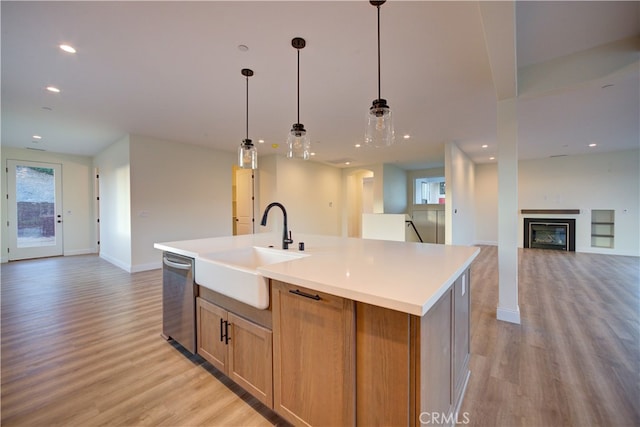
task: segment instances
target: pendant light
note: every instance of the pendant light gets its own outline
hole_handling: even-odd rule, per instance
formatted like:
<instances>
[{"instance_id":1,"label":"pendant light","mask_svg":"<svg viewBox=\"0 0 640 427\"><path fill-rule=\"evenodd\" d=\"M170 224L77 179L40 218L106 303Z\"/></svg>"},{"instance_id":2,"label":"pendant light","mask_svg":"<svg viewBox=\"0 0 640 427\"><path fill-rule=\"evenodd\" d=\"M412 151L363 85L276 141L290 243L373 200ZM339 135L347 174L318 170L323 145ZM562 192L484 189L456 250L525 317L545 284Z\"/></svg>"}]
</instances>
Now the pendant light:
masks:
<instances>
[{"instance_id":1,"label":"pendant light","mask_svg":"<svg viewBox=\"0 0 640 427\"><path fill-rule=\"evenodd\" d=\"M242 69L241 73L246 79L246 137L242 142L238 150L238 167L246 169L257 169L257 152L256 148L253 144L251 139L249 139L248 126L248 78L254 74L251 69Z\"/></svg>"},{"instance_id":2,"label":"pendant light","mask_svg":"<svg viewBox=\"0 0 640 427\"><path fill-rule=\"evenodd\" d=\"M377 36L378 50L378 98L374 100L367 114L367 125L365 135L365 145L373 147L385 147L394 144L394 130L391 111L386 100L381 98L380 69L380 7L387 0L370 0L370 4L377 8L377 17L378 32Z\"/></svg>"},{"instance_id":3,"label":"pendant light","mask_svg":"<svg viewBox=\"0 0 640 427\"><path fill-rule=\"evenodd\" d=\"M297 37L292 40L292 45L297 51L298 64L297 67L297 123L294 123L287 139L287 148L288 146L287 158L296 158L306 160L308 160L310 156L310 141L303 124L300 123L300 56L300 50L306 46L306 42L303 38Z\"/></svg>"}]
</instances>

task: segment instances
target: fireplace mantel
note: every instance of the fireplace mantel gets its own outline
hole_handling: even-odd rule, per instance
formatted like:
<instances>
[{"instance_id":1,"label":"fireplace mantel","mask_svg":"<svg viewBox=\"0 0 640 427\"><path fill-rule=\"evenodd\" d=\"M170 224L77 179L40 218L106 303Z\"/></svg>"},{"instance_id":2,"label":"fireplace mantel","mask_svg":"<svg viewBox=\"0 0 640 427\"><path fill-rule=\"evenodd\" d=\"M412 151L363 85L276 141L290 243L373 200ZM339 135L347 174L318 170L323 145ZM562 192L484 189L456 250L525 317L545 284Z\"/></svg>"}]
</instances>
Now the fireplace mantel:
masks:
<instances>
[{"instance_id":1,"label":"fireplace mantel","mask_svg":"<svg viewBox=\"0 0 640 427\"><path fill-rule=\"evenodd\" d=\"M580 209L521 209L521 214L576 214L574 215L580 214Z\"/></svg>"}]
</instances>

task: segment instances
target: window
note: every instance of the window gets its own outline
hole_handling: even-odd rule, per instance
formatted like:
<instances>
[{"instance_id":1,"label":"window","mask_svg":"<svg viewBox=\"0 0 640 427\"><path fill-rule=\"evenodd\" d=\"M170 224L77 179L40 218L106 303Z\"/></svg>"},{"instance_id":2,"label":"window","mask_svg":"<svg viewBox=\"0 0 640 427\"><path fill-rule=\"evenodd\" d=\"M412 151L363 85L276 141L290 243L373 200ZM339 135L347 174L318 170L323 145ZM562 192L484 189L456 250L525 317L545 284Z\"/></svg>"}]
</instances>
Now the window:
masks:
<instances>
[{"instance_id":1,"label":"window","mask_svg":"<svg viewBox=\"0 0 640 427\"><path fill-rule=\"evenodd\" d=\"M445 204L445 184L444 177L423 177L421 178L416 178L414 182L414 189L415 195L414 200L414 204Z\"/></svg>"}]
</instances>

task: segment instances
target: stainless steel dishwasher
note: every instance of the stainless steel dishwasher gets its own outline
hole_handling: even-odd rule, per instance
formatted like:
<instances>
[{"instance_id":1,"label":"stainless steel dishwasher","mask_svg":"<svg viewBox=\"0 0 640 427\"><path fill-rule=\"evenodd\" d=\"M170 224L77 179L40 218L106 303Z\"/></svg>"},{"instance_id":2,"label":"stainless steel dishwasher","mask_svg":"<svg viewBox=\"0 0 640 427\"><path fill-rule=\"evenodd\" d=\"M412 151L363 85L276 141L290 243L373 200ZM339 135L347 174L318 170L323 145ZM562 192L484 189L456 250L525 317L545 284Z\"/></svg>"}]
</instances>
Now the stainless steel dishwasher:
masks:
<instances>
[{"instance_id":1,"label":"stainless steel dishwasher","mask_svg":"<svg viewBox=\"0 0 640 427\"><path fill-rule=\"evenodd\" d=\"M163 323L162 336L167 340L172 339L194 354L196 353L195 301L196 293L193 270L194 259L167 252L163 252Z\"/></svg>"}]
</instances>

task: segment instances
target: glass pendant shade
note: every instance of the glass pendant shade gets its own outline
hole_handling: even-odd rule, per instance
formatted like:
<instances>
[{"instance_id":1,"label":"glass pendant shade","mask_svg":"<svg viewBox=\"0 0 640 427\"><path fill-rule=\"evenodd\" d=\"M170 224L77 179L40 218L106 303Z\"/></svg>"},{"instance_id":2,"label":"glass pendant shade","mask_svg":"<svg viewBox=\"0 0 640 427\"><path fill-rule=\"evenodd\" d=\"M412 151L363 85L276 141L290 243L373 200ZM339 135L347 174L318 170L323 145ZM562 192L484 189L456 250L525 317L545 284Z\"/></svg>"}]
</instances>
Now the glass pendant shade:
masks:
<instances>
[{"instance_id":1,"label":"glass pendant shade","mask_svg":"<svg viewBox=\"0 0 640 427\"><path fill-rule=\"evenodd\" d=\"M258 165L258 161L257 150L250 139L245 139L241 144L238 150L238 167L246 169L257 169Z\"/></svg>"},{"instance_id":2,"label":"glass pendant shade","mask_svg":"<svg viewBox=\"0 0 640 427\"><path fill-rule=\"evenodd\" d=\"M393 145L395 137L394 132L394 127L392 119L392 113L385 99L381 99L381 71L380 48L380 6L384 4L386 0L370 0L370 4L377 8L377 22L378 32L377 36L378 60L378 99L374 100L367 114L367 124L365 132L365 146L378 148L387 147Z\"/></svg>"},{"instance_id":3,"label":"glass pendant shade","mask_svg":"<svg viewBox=\"0 0 640 427\"><path fill-rule=\"evenodd\" d=\"M300 50L306 46L306 42L303 38L297 37L292 40L292 45L297 51L297 118L298 122L294 123L288 135L287 142L287 158L294 159L309 160L310 156L310 150L311 142L309 137L307 134L303 124L300 123Z\"/></svg>"},{"instance_id":4,"label":"glass pendant shade","mask_svg":"<svg viewBox=\"0 0 640 427\"><path fill-rule=\"evenodd\" d=\"M297 159L308 160L310 157L310 147L311 143L302 124L298 123L293 125L287 139L287 145L288 149L287 154L287 158L291 159L295 158Z\"/></svg>"},{"instance_id":5,"label":"glass pendant shade","mask_svg":"<svg viewBox=\"0 0 640 427\"><path fill-rule=\"evenodd\" d=\"M384 99L375 100L367 115L367 125L365 135L365 146L374 147L378 148L390 146L394 143L395 136L391 110Z\"/></svg>"},{"instance_id":6,"label":"glass pendant shade","mask_svg":"<svg viewBox=\"0 0 640 427\"><path fill-rule=\"evenodd\" d=\"M242 69L241 73L246 79L246 138L243 140L238 149L238 167L245 169L257 169L258 165L257 149L253 144L251 139L249 139L249 101L248 78L254 75L252 69Z\"/></svg>"}]
</instances>

